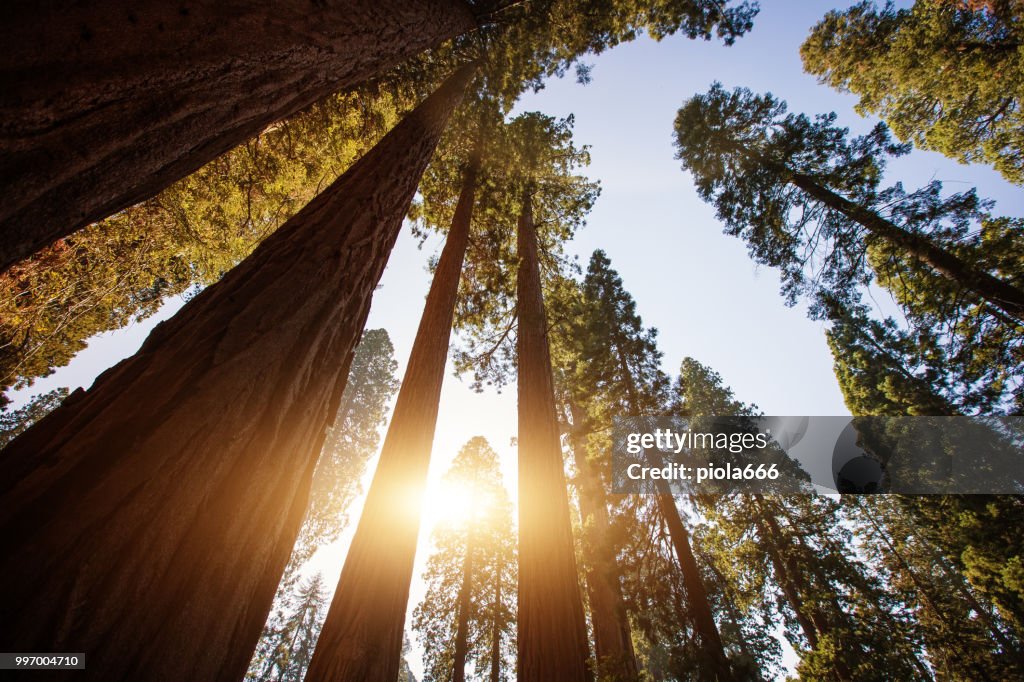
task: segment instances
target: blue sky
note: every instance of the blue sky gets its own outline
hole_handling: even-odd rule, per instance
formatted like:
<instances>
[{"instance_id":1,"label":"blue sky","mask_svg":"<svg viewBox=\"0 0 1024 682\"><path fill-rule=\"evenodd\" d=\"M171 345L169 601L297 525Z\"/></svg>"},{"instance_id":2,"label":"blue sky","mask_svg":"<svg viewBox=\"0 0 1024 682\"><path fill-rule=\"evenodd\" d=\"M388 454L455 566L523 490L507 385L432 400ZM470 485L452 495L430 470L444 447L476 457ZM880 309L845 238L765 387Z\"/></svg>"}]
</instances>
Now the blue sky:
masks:
<instances>
[{"instance_id":1,"label":"blue sky","mask_svg":"<svg viewBox=\"0 0 1024 682\"><path fill-rule=\"evenodd\" d=\"M788 101L791 109L811 114L836 110L841 124L862 132L874 124L854 113L855 98L832 91L802 72L798 48L810 28L834 3L766 0L752 32L731 47L673 37L658 43L644 38L585 61L593 65L592 82L584 88L567 77L523 98L516 111L538 110L555 116L575 115L575 141L591 146L592 163L586 174L602 181L603 191L586 226L568 248L584 265L595 247L604 249L635 299L646 324L659 329L666 370L673 373L688 355L720 372L741 400L757 403L765 413L775 415L838 415L847 413L835 380L822 324L808 320L803 307L785 307L774 271L754 265L740 240L723 235L711 208L698 198L688 175L680 170L672 145L672 124L677 109L686 98L707 89L713 81L770 92ZM515 484L515 388L477 395L449 374L443 393L431 473L432 490L461 445L474 435L485 435L502 456L507 485ZM402 370L407 359L429 281L425 268L428 257L441 247L436 237L420 250L405 227L374 299L368 327L385 327L391 334ZM978 185L981 194L998 200L998 213L1024 215L1021 192L985 167L965 167L934 153L916 152L891 164L888 181L902 180L909 188L940 178L952 192ZM175 298L155 318L94 340L72 365L15 396L17 404L30 395L58 386L88 386L99 372L136 349L157 320L167 317L182 304ZM330 586L336 581L348 535L318 561ZM429 491L422 538L425 542L433 520ZM413 585L409 611L423 594L419 579ZM421 570L430 549L421 542L417 571Z\"/></svg>"}]
</instances>

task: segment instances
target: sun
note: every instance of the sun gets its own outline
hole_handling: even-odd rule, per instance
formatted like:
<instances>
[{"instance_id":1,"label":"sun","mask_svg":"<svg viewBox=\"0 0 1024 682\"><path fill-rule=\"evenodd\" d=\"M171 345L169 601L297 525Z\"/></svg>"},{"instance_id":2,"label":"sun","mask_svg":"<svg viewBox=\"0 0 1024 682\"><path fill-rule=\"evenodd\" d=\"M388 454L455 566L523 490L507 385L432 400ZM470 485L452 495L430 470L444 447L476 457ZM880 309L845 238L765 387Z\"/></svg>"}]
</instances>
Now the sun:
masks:
<instances>
[{"instance_id":1,"label":"sun","mask_svg":"<svg viewBox=\"0 0 1024 682\"><path fill-rule=\"evenodd\" d=\"M478 488L467 482L461 481L445 481L435 489L434 494L428 495L424 511L427 516L433 517L439 522L451 525L469 522L478 518L482 513L484 500Z\"/></svg>"}]
</instances>

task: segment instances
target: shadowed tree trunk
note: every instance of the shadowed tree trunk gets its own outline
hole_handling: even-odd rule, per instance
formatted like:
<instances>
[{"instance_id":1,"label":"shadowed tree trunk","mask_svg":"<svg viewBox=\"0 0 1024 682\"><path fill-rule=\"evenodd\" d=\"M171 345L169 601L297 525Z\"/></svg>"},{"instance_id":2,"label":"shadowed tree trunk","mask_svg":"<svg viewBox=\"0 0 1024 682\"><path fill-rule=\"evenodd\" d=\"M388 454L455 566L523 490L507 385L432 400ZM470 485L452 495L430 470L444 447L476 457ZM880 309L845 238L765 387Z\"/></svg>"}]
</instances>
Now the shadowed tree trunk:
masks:
<instances>
[{"instance_id":1,"label":"shadowed tree trunk","mask_svg":"<svg viewBox=\"0 0 1024 682\"><path fill-rule=\"evenodd\" d=\"M698 636L699 643L704 659L701 665L701 678L723 682L733 679L730 667L702 578L690 542L690 536L683 522L668 482L662 479L655 479L657 507L669 530L669 536L679 564L686 595L688 615ZM620 350L618 358L629 401L637 414L642 413L640 395L627 360L621 349L629 346L621 337L616 344ZM664 468L664 462L657 449L646 449L645 457L653 468Z\"/></svg>"},{"instance_id":2,"label":"shadowed tree trunk","mask_svg":"<svg viewBox=\"0 0 1024 682\"><path fill-rule=\"evenodd\" d=\"M835 630L826 614L814 604L805 603L803 595L809 592L806 577L806 570L795 562L792 556L785 556L781 548L783 542L787 542L770 510L766 509L763 498L758 494L752 498L758 513L758 525L765 541L767 551L779 584L794 613L811 649L817 649L819 638L834 634ZM850 670L843 660L836 658L833 662L833 670L837 680L845 682L853 679ZM843 642L836 642L841 647Z\"/></svg>"},{"instance_id":3,"label":"shadowed tree trunk","mask_svg":"<svg viewBox=\"0 0 1024 682\"><path fill-rule=\"evenodd\" d=\"M570 404L573 421L572 441L579 473L579 504L585 535L582 545L586 579L594 641L595 657L600 674L621 682L636 680L639 674L632 642L631 630L620 585L615 547L611 545L607 504L603 480L596 464L587 457L585 446L585 418L577 405Z\"/></svg>"},{"instance_id":4,"label":"shadowed tree trunk","mask_svg":"<svg viewBox=\"0 0 1024 682\"><path fill-rule=\"evenodd\" d=\"M86 672L75 671L75 680L241 680L260 634L305 511L311 478L327 427L333 419L370 302L420 178L448 118L472 75L468 67L449 80L338 180L264 242L249 258L155 329L137 354L102 374L88 392L76 391L63 405L8 446L0 463L0 640L10 651L83 651L88 657Z\"/></svg>"},{"instance_id":5,"label":"shadowed tree trunk","mask_svg":"<svg viewBox=\"0 0 1024 682\"><path fill-rule=\"evenodd\" d=\"M657 488L656 499L659 511L666 523L683 579L689 616L699 639L704 659L702 666L702 679L726 682L733 679L730 667L700 571L690 543L690 536L682 520L668 482L658 478L655 482ZM645 454L652 468L664 468L664 462L657 450L649 449Z\"/></svg>"},{"instance_id":6,"label":"shadowed tree trunk","mask_svg":"<svg viewBox=\"0 0 1024 682\"><path fill-rule=\"evenodd\" d=\"M592 679L587 663L589 655L584 612L579 588L553 386L546 321L541 284L536 229L533 221L531 187L524 189L522 209L518 224L518 247L519 269L517 279L518 333L519 588L518 593L518 679L522 681L555 680L562 682L586 681Z\"/></svg>"},{"instance_id":7,"label":"shadowed tree trunk","mask_svg":"<svg viewBox=\"0 0 1024 682\"><path fill-rule=\"evenodd\" d=\"M339 0L316 2L305 0L183 0L179 2L98 0L82 4L49 0L16 0L4 9L0 65L0 194L0 271L75 230L151 196L280 119L289 116L329 94L361 82L430 47L477 26L471 12L463 0Z\"/></svg>"},{"instance_id":8,"label":"shadowed tree trunk","mask_svg":"<svg viewBox=\"0 0 1024 682\"><path fill-rule=\"evenodd\" d=\"M406 612L420 522L420 497L426 483L460 275L467 247L479 161L479 147L468 165L447 240L436 269L371 487L306 678L311 681L338 680L393 682L398 675Z\"/></svg>"}]
</instances>

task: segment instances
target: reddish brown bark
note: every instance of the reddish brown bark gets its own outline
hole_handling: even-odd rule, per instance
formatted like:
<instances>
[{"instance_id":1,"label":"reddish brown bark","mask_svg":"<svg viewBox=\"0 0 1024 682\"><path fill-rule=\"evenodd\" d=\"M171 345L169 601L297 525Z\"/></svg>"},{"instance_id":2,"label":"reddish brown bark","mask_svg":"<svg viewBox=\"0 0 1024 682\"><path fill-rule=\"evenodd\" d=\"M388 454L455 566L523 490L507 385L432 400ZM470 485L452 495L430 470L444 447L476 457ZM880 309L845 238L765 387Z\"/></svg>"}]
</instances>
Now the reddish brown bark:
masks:
<instances>
[{"instance_id":1,"label":"reddish brown bark","mask_svg":"<svg viewBox=\"0 0 1024 682\"><path fill-rule=\"evenodd\" d=\"M449 234L432 282L377 467L340 579L306 677L309 681L340 680L394 682L398 675L404 626L420 521L418 498L426 483L459 281L469 234L479 160L477 155L467 169Z\"/></svg>"},{"instance_id":2,"label":"reddish brown bark","mask_svg":"<svg viewBox=\"0 0 1024 682\"><path fill-rule=\"evenodd\" d=\"M573 421L572 441L579 474L579 505L584 528L582 551L594 641L595 656L600 677L607 677L622 682L638 679L639 674L632 642L632 635L620 583L615 549L610 538L610 525L604 484L598 466L588 458L584 444L585 435L582 431L585 419L579 406L570 405Z\"/></svg>"},{"instance_id":3,"label":"reddish brown bark","mask_svg":"<svg viewBox=\"0 0 1024 682\"><path fill-rule=\"evenodd\" d=\"M119 680L241 680L262 628L304 512L313 470L329 422L335 415L353 350L363 328L371 299L418 183L445 123L471 75L464 69L412 113L336 182L264 242L248 259L186 305L173 319L158 326L137 354L104 373L88 392L75 392L64 405L8 446L0 465L0 648L10 651L82 651L87 657L86 671L74 671L74 679Z\"/></svg>"},{"instance_id":4,"label":"reddish brown bark","mask_svg":"<svg viewBox=\"0 0 1024 682\"><path fill-rule=\"evenodd\" d=\"M518 224L518 247L519 269L517 281L518 321L518 441L519 549L518 634L518 679L522 681L555 680L562 682L587 681L592 677L587 664L589 654L584 614L577 576L568 500L554 396L547 330L539 266L537 236L532 214L532 198L529 188L523 192L523 205Z\"/></svg>"},{"instance_id":5,"label":"reddish brown bark","mask_svg":"<svg viewBox=\"0 0 1024 682\"><path fill-rule=\"evenodd\" d=\"M463 0L334 0L326 3L303 0L184 0L180 2L99 0L82 4L51 0L16 0L6 7L0 42L0 166L0 271L57 239L152 195L277 121L330 94L374 76L409 57L476 26L472 14Z\"/></svg>"}]
</instances>

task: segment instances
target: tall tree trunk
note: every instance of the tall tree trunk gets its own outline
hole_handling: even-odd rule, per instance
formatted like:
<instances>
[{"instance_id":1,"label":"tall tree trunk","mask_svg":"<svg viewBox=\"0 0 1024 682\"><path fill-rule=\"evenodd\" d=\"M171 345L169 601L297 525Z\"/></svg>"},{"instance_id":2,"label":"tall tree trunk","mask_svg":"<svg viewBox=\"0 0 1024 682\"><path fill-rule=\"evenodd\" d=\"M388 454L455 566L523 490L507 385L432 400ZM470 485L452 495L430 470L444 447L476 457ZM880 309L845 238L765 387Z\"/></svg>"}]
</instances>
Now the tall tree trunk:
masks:
<instances>
[{"instance_id":1,"label":"tall tree trunk","mask_svg":"<svg viewBox=\"0 0 1024 682\"><path fill-rule=\"evenodd\" d=\"M706 666L702 673L702 679L724 682L733 679L730 667L700 571L690 543L690 536L682 520L668 482L659 478L656 482L657 491L656 498L659 511L667 524L671 541L679 562L685 589L689 614L698 635ZM661 468L665 466L663 460L656 450L650 448L647 452L647 458L652 467Z\"/></svg>"},{"instance_id":2,"label":"tall tree trunk","mask_svg":"<svg viewBox=\"0 0 1024 682\"><path fill-rule=\"evenodd\" d=\"M445 124L472 75L466 67L449 80L331 186L271 236L245 261L155 329L137 354L102 374L88 392L76 391L63 405L8 446L0 463L0 640L11 651L80 651L88 653L88 667L74 679L123 680L240 680L258 639L305 511L311 478L327 428L336 413L350 362L368 313L370 301L421 176Z\"/></svg>"},{"instance_id":3,"label":"tall tree trunk","mask_svg":"<svg viewBox=\"0 0 1024 682\"><path fill-rule=\"evenodd\" d=\"M477 23L463 0L336 0L328 3L303 0L185 0L175 3L147 0L127 4L118 0L72 3L55 0L16 0L5 9L0 63L0 163L0 271L75 230L151 196L267 127L328 95L361 82L446 39L473 29Z\"/></svg>"},{"instance_id":4,"label":"tall tree trunk","mask_svg":"<svg viewBox=\"0 0 1024 682\"><path fill-rule=\"evenodd\" d=\"M501 664L501 635L500 618L502 607L502 595L501 588L503 567L501 563L500 555L496 554L495 569L495 597L491 637L490 682L501 682L500 668Z\"/></svg>"},{"instance_id":5,"label":"tall tree trunk","mask_svg":"<svg viewBox=\"0 0 1024 682\"><path fill-rule=\"evenodd\" d=\"M808 591L802 570L791 557L784 554L781 549L781 543L785 540L774 517L764 504L761 495L754 495L753 502L757 508L758 524L765 541L768 554L783 593L794 612L811 649L817 649L819 638L833 633L833 628L829 620L817 605L805 603L803 596ZM833 665L835 676L841 682L847 682L853 679L847 666L842 660L836 659Z\"/></svg>"},{"instance_id":6,"label":"tall tree trunk","mask_svg":"<svg viewBox=\"0 0 1024 682\"><path fill-rule=\"evenodd\" d=\"M517 279L518 331L519 588L518 593L518 679L524 682L555 680L562 682L583 682L591 679L585 618L579 588L553 385L539 264L537 236L532 213L532 187L524 188L522 208L518 223L518 249L519 269Z\"/></svg>"},{"instance_id":7,"label":"tall tree trunk","mask_svg":"<svg viewBox=\"0 0 1024 682\"><path fill-rule=\"evenodd\" d=\"M754 679L760 682L764 680L763 676L752 651L749 643L743 632L741 615L736 606L734 596L728 581L709 556L702 555L704 562L710 569L722 591L728 619L736 633L737 643L742 655L746 657L754 667L750 672Z\"/></svg>"},{"instance_id":8,"label":"tall tree trunk","mask_svg":"<svg viewBox=\"0 0 1024 682\"><path fill-rule=\"evenodd\" d=\"M579 503L584 532L582 547L594 640L595 657L600 674L622 682L636 680L639 675L626 608L620 585L615 549L611 543L606 495L600 472L595 463L588 458L585 446L585 418L577 405L569 403L573 419L572 443L580 478Z\"/></svg>"},{"instance_id":9,"label":"tall tree trunk","mask_svg":"<svg viewBox=\"0 0 1024 682\"><path fill-rule=\"evenodd\" d=\"M474 567L473 563L474 541L472 527L467 533L467 540L462 572L462 580L458 596L458 608L453 667L452 682L465 682L465 669L468 650L468 628Z\"/></svg>"},{"instance_id":10,"label":"tall tree trunk","mask_svg":"<svg viewBox=\"0 0 1024 682\"><path fill-rule=\"evenodd\" d=\"M659 512L666 522L683 578L689 614L694 625L707 666L702 672L706 679L724 681L732 679L732 673L708 598L706 589L690 544L690 536L681 518L669 485L665 480L657 479L655 484L657 489L656 499ZM641 412L640 396L626 357L621 349L628 345L620 338L617 342L619 364L626 387L628 401L637 413ZM652 467L662 468L664 463L659 452L653 448L645 451L646 458Z\"/></svg>"},{"instance_id":11,"label":"tall tree trunk","mask_svg":"<svg viewBox=\"0 0 1024 682\"><path fill-rule=\"evenodd\" d=\"M909 231L884 218L879 214L843 197L817 182L810 176L796 172L754 151L742 149L742 154L771 169L816 200L837 211L866 228L871 234L903 250L911 256L930 266L937 272L974 293L992 305L1019 321L1024 321L1024 290L967 263L954 254L936 245L927 236Z\"/></svg>"},{"instance_id":12,"label":"tall tree trunk","mask_svg":"<svg viewBox=\"0 0 1024 682\"><path fill-rule=\"evenodd\" d=\"M442 254L434 275L372 483L307 674L307 681L340 680L393 682L398 676L407 606L420 522L419 496L425 486L435 429L458 287L468 241L480 154L474 154L466 169L460 196Z\"/></svg>"}]
</instances>

